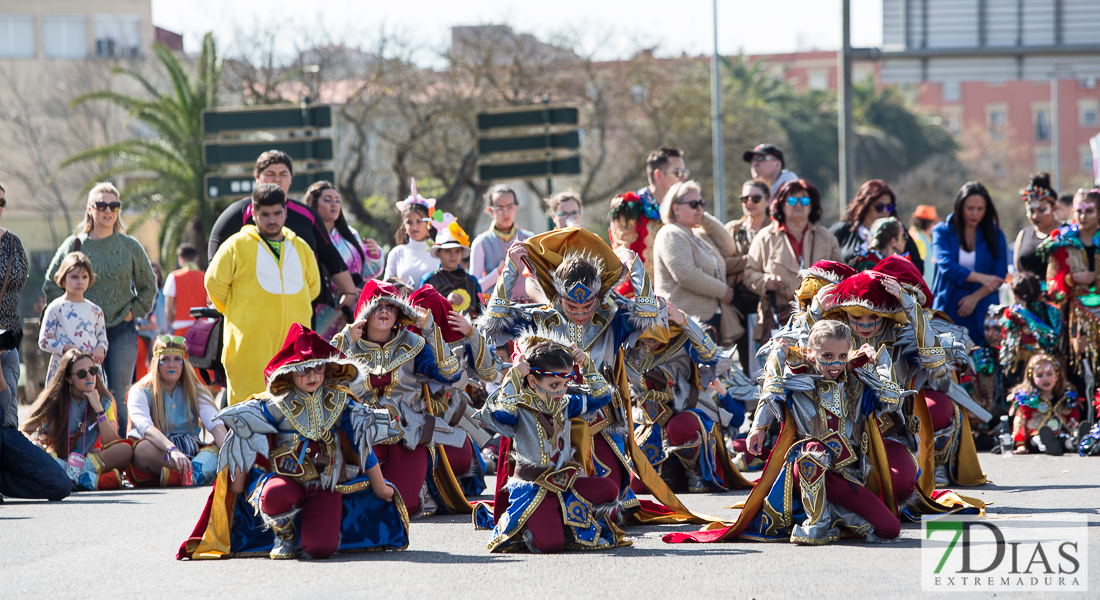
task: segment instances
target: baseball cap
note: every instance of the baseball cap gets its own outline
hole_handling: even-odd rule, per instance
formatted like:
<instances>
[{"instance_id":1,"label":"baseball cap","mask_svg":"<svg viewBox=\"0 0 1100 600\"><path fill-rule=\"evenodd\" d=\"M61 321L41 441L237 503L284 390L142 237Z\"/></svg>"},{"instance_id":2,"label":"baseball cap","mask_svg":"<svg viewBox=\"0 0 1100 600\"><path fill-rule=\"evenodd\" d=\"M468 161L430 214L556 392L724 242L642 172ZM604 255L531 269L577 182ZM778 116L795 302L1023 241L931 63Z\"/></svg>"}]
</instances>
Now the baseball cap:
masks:
<instances>
[{"instance_id":1,"label":"baseball cap","mask_svg":"<svg viewBox=\"0 0 1100 600\"><path fill-rule=\"evenodd\" d=\"M783 153L779 148L772 144L763 143L756 146L752 149L743 153L743 160L750 163L755 155L769 155L777 158L785 168L785 161Z\"/></svg>"}]
</instances>

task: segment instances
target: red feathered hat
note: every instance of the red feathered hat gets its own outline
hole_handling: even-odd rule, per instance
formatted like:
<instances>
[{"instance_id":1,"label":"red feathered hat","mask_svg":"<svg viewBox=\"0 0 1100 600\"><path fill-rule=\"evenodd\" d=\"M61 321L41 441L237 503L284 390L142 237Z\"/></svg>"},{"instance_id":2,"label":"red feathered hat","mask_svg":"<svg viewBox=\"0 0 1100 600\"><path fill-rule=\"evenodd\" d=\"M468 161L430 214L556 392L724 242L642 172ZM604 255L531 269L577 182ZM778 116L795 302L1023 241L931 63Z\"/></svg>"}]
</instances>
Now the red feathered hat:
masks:
<instances>
[{"instance_id":1,"label":"red feathered hat","mask_svg":"<svg viewBox=\"0 0 1100 600\"><path fill-rule=\"evenodd\" d=\"M330 344L314 331L295 322L291 327L282 347L269 362L264 372L269 392L276 393L271 386L282 376L324 364L331 365L326 379L336 381L350 381L358 377L358 371L353 362L345 358L341 352ZM341 368L335 369L331 366L336 364Z\"/></svg>"},{"instance_id":2,"label":"red feathered hat","mask_svg":"<svg viewBox=\"0 0 1100 600\"><path fill-rule=\"evenodd\" d=\"M439 328L444 342L448 344L463 339L463 335L451 326L448 317L454 311L449 301L444 297L430 284L425 284L408 297L409 302L414 306L427 309L432 313L435 326ZM420 332L412 328L413 331L419 334Z\"/></svg>"},{"instance_id":3,"label":"red feathered hat","mask_svg":"<svg viewBox=\"0 0 1100 600\"><path fill-rule=\"evenodd\" d=\"M902 323L909 322L902 308L901 301L886 290L884 283L891 276L875 271L866 271L845 279L828 292L823 303L826 318L839 318L841 312L857 316L875 314Z\"/></svg>"},{"instance_id":4,"label":"red feathered hat","mask_svg":"<svg viewBox=\"0 0 1100 600\"><path fill-rule=\"evenodd\" d=\"M844 263L828 260L819 260L801 273L802 277L809 276L814 276L832 283L838 283L856 274L856 271L850 266Z\"/></svg>"},{"instance_id":5,"label":"red feathered hat","mask_svg":"<svg viewBox=\"0 0 1100 600\"><path fill-rule=\"evenodd\" d=\"M802 307L808 306L816 294L828 284L835 284L856 274L855 270L847 264L828 260L821 260L814 263L810 268L801 270L799 274L803 279L795 295Z\"/></svg>"},{"instance_id":6,"label":"red feathered hat","mask_svg":"<svg viewBox=\"0 0 1100 600\"><path fill-rule=\"evenodd\" d=\"M872 270L892 277L897 280L904 288L913 293L918 304L925 308L930 308L932 303L932 295L921 273L910 260L900 255L895 254L881 260Z\"/></svg>"},{"instance_id":7,"label":"red feathered hat","mask_svg":"<svg viewBox=\"0 0 1100 600\"><path fill-rule=\"evenodd\" d=\"M396 308L398 312L398 322L404 325L411 325L417 321L419 314L413 305L404 298L393 284L378 280L371 279L365 283L355 309L356 319L360 319L365 315L369 315L381 303L387 303Z\"/></svg>"}]
</instances>

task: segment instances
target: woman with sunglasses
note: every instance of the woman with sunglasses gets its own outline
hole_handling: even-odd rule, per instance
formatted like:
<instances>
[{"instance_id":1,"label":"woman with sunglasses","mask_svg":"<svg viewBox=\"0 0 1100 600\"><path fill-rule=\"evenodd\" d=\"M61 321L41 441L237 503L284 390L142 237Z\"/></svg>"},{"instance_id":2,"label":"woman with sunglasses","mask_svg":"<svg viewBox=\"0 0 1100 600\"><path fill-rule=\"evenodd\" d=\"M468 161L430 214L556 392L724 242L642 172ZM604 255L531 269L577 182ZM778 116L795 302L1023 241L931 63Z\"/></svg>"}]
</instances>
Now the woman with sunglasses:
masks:
<instances>
[{"instance_id":1,"label":"woman with sunglasses","mask_svg":"<svg viewBox=\"0 0 1100 600\"><path fill-rule=\"evenodd\" d=\"M1040 280L1045 282L1047 270L1047 261L1040 255L1039 248L1060 224L1055 212L1058 194L1050 185L1050 173L1041 172L1031 176L1028 186L1020 191L1020 197L1031 225L1021 229L1014 243L1014 264L1016 272L1029 272L1035 274Z\"/></svg>"},{"instance_id":2,"label":"woman with sunglasses","mask_svg":"<svg viewBox=\"0 0 1100 600\"><path fill-rule=\"evenodd\" d=\"M821 260L840 261L840 250L836 238L824 227L817 225L823 214L818 189L803 178L783 184L770 204L770 213L773 221L757 235L750 246L745 272L745 282L751 291L761 296L758 311L759 317L755 340L761 344L770 339L772 330L784 325L791 316L793 302L800 284L799 271Z\"/></svg>"},{"instance_id":3,"label":"woman with sunglasses","mask_svg":"<svg viewBox=\"0 0 1100 600\"><path fill-rule=\"evenodd\" d=\"M120 489L122 485L122 471L131 463L132 451L131 443L119 437L115 404L110 393L99 376L100 368L95 363L91 354L78 349L70 349L62 356L58 373L30 408L30 414L19 428L41 447L52 454L66 469L75 489L90 490Z\"/></svg>"},{"instance_id":4,"label":"woman with sunglasses","mask_svg":"<svg viewBox=\"0 0 1100 600\"><path fill-rule=\"evenodd\" d=\"M897 198L892 189L883 181L875 179L866 182L861 186L855 197L848 206L841 221L833 225L829 230L837 239L841 253L841 262L851 265L856 256L867 251L872 246L871 229L877 219L897 216ZM923 272L924 262L916 245L911 239L907 239L904 250L917 268Z\"/></svg>"},{"instance_id":5,"label":"woman with sunglasses","mask_svg":"<svg viewBox=\"0 0 1100 600\"><path fill-rule=\"evenodd\" d=\"M734 241L734 251L726 260L726 272L727 282L734 290L734 299L729 305L736 309L740 325L744 332L733 341L737 345L742 369L748 372L748 355L747 316L756 312L760 296L748 289L744 282L744 274L749 249L753 240L760 231L771 222L768 213L768 201L770 197L770 187L767 182L761 179L752 179L743 184L740 200L744 217L728 222L725 226Z\"/></svg>"},{"instance_id":6,"label":"woman with sunglasses","mask_svg":"<svg viewBox=\"0 0 1100 600\"><path fill-rule=\"evenodd\" d=\"M156 278L147 255L138 240L126 234L120 216L121 204L118 190L109 183L99 183L89 192L84 220L78 227L78 233L66 239L58 249L47 272L42 292L48 302L65 294L54 278L64 258L74 251L80 251L88 257L96 277L85 292L85 298L102 309L105 318L108 350L102 364L113 398L125 398L134 375L138 351L136 319L147 315L153 310L157 289ZM119 436L125 436L128 421L125 403L118 403Z\"/></svg>"},{"instance_id":7,"label":"woman with sunglasses","mask_svg":"<svg viewBox=\"0 0 1100 600\"><path fill-rule=\"evenodd\" d=\"M654 288L657 294L668 299L686 313L702 321L716 338L721 322L720 305L730 303L735 292L726 282L725 258L733 253L733 239L720 222L705 212L705 205L698 182L690 180L674 184L665 195L659 209L664 226L657 233L654 248L655 271Z\"/></svg>"},{"instance_id":8,"label":"woman with sunglasses","mask_svg":"<svg viewBox=\"0 0 1100 600\"><path fill-rule=\"evenodd\" d=\"M135 441L133 462L127 472L128 479L137 487L157 487L212 484L215 478L218 453L227 433L224 425L213 418L217 411L210 392L199 380L187 359L185 340L180 336L160 335L153 343L153 361L149 372L131 388L127 402L133 427L128 436ZM213 439L212 446L202 442L203 431L209 432Z\"/></svg>"}]
</instances>

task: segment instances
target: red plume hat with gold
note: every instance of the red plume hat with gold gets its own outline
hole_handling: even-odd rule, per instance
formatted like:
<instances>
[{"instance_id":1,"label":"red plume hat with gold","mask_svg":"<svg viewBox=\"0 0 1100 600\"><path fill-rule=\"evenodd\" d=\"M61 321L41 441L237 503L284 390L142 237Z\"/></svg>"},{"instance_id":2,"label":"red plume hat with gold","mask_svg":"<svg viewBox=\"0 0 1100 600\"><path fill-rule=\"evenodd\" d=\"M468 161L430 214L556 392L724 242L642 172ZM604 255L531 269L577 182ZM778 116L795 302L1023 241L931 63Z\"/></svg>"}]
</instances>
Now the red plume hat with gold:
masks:
<instances>
[{"instance_id":1,"label":"red plume hat with gold","mask_svg":"<svg viewBox=\"0 0 1100 600\"><path fill-rule=\"evenodd\" d=\"M843 313L858 317L870 314L881 316L899 323L907 323L908 319L905 314L900 300L887 290L884 283L893 278L885 274L874 271L866 271L845 279L827 292L822 302L825 318L841 318Z\"/></svg>"},{"instance_id":2,"label":"red plume hat with gold","mask_svg":"<svg viewBox=\"0 0 1100 600\"><path fill-rule=\"evenodd\" d=\"M892 255L881 260L872 270L893 277L909 292L914 293L915 299L923 308L931 308L932 300L932 295L921 273L910 260L900 255Z\"/></svg>"}]
</instances>

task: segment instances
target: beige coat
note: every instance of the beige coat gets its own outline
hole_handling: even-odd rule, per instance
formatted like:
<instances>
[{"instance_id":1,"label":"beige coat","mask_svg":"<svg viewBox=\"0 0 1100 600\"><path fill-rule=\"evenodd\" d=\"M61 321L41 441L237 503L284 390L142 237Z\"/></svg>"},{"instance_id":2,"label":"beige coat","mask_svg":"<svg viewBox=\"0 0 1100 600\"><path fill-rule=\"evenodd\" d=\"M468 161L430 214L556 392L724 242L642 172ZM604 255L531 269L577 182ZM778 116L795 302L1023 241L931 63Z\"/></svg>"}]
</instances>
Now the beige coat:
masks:
<instances>
[{"instance_id":1,"label":"beige coat","mask_svg":"<svg viewBox=\"0 0 1100 600\"><path fill-rule=\"evenodd\" d=\"M749 249L744 281L750 290L762 296L762 302L768 302L764 282L764 274L776 274L782 279L776 291L776 304L782 312L795 298L795 294L800 284L798 273L800 266L786 233L779 231L779 223L774 221L756 235ZM814 263L820 260L840 261L840 251L836 238L826 228L810 224L807 228L803 242L803 257L802 268L808 268Z\"/></svg>"},{"instance_id":2,"label":"beige coat","mask_svg":"<svg viewBox=\"0 0 1100 600\"><path fill-rule=\"evenodd\" d=\"M727 293L725 259L733 250L733 241L720 222L708 214L704 214L701 227L690 230L681 225L673 223L664 225L657 234L654 248L655 293L670 300L687 314L705 321L711 318L717 312L720 299Z\"/></svg>"}]
</instances>

